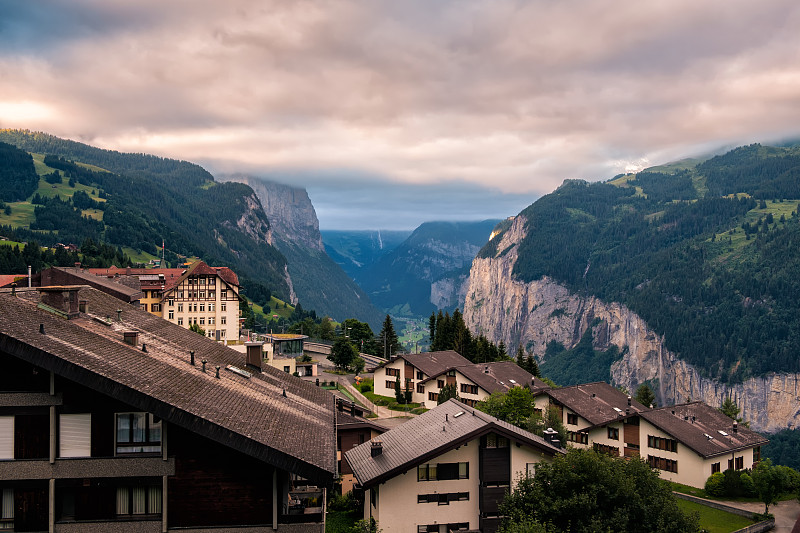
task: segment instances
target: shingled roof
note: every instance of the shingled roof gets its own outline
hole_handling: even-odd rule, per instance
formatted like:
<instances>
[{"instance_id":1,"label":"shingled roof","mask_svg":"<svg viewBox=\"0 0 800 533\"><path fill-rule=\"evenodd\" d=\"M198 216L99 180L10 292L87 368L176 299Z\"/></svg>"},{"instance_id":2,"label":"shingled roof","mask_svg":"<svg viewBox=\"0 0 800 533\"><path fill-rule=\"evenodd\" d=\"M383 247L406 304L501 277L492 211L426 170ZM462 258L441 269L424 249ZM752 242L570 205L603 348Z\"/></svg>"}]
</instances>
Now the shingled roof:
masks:
<instances>
[{"instance_id":1,"label":"shingled roof","mask_svg":"<svg viewBox=\"0 0 800 533\"><path fill-rule=\"evenodd\" d=\"M629 406L628 401L629 396L605 382L596 382L567 387L546 390L546 394L560 404L568 408L589 422L591 426L603 425L623 417L627 414L635 414L649 409L632 398Z\"/></svg>"},{"instance_id":2,"label":"shingled roof","mask_svg":"<svg viewBox=\"0 0 800 533\"><path fill-rule=\"evenodd\" d=\"M193 332L129 305L121 305L120 301L93 288L79 288L78 299L88 301L87 311L70 320L42 305L40 291L31 289L17 290L16 295L0 290L0 351L4 352L119 400L261 460L320 483L329 483L333 479L336 462L334 397L322 389L268 366L249 378L225 369L230 365L245 369L245 361L241 354ZM138 331L138 342L135 347L125 343L122 334L127 331ZM189 364L189 350L196 352L196 367ZM214 376L216 365L221 367L219 379ZM208 361L204 372L200 366L203 359Z\"/></svg>"},{"instance_id":3,"label":"shingled roof","mask_svg":"<svg viewBox=\"0 0 800 533\"><path fill-rule=\"evenodd\" d=\"M469 364L445 369L420 383L432 381L453 368L489 393L500 392L506 392L514 386L529 386L535 392L550 388L545 382L536 378L531 374L512 361L498 361L487 363Z\"/></svg>"},{"instance_id":4,"label":"shingled roof","mask_svg":"<svg viewBox=\"0 0 800 533\"><path fill-rule=\"evenodd\" d=\"M452 398L437 407L387 432L373 440L379 440L382 444L382 453L372 458L372 440L345 452L345 456L359 483L365 487L373 486L442 454L480 436L493 432L506 436L511 440L532 446L551 456L566 452L549 444L542 438L475 409L468 407Z\"/></svg>"},{"instance_id":5,"label":"shingled roof","mask_svg":"<svg viewBox=\"0 0 800 533\"><path fill-rule=\"evenodd\" d=\"M761 435L741 425L734 432L733 420L718 410L702 402L697 401L678 405L659 408L640 413L640 416L663 431L667 433L705 458L721 455L756 446L766 445L769 441Z\"/></svg>"},{"instance_id":6,"label":"shingled roof","mask_svg":"<svg viewBox=\"0 0 800 533\"><path fill-rule=\"evenodd\" d=\"M398 358L402 359L420 370L425 374L429 376L437 375L448 369L472 364L469 360L452 350L445 351L429 352L413 354L398 354ZM386 366L390 361L379 365L379 367Z\"/></svg>"}]
</instances>

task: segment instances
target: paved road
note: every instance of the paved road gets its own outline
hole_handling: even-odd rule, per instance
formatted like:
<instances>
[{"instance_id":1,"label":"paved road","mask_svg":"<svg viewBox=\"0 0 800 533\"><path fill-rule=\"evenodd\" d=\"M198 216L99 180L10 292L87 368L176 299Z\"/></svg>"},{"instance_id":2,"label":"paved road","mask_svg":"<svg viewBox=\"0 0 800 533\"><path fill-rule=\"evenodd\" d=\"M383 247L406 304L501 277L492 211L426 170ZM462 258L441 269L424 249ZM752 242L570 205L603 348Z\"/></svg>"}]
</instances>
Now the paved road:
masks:
<instances>
[{"instance_id":1,"label":"paved road","mask_svg":"<svg viewBox=\"0 0 800 533\"><path fill-rule=\"evenodd\" d=\"M770 507L770 511L775 517L775 527L772 531L780 533L790 533L794 526L800 516L800 502L796 499L784 501ZM723 503L740 509L744 509L756 513L761 513L764 509L764 504L757 502L742 502L720 501Z\"/></svg>"}]
</instances>

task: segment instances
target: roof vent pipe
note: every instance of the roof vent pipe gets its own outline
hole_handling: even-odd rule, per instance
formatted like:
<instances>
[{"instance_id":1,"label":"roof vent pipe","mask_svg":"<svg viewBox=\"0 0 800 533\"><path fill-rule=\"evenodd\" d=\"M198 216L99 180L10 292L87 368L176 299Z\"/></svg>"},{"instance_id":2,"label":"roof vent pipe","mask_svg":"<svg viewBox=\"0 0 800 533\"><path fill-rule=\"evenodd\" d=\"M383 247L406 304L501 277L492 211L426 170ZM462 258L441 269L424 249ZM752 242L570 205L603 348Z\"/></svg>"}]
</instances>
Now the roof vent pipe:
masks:
<instances>
[{"instance_id":1,"label":"roof vent pipe","mask_svg":"<svg viewBox=\"0 0 800 533\"><path fill-rule=\"evenodd\" d=\"M12 282L11 287L12 290L11 293L12 296L16 296L16 282Z\"/></svg>"},{"instance_id":2,"label":"roof vent pipe","mask_svg":"<svg viewBox=\"0 0 800 533\"><path fill-rule=\"evenodd\" d=\"M215 366L216 372L215 377L218 379L220 379L220 373L219 375L220 370L220 366L218 365Z\"/></svg>"},{"instance_id":3,"label":"roof vent pipe","mask_svg":"<svg viewBox=\"0 0 800 533\"><path fill-rule=\"evenodd\" d=\"M44 324L42 323L40 323L39 332L41 334L45 334Z\"/></svg>"},{"instance_id":4,"label":"roof vent pipe","mask_svg":"<svg viewBox=\"0 0 800 533\"><path fill-rule=\"evenodd\" d=\"M733 431L734 433L738 433L738 423L735 419L733 422Z\"/></svg>"},{"instance_id":5,"label":"roof vent pipe","mask_svg":"<svg viewBox=\"0 0 800 533\"><path fill-rule=\"evenodd\" d=\"M122 311L121 309L117 309L116 311L118 316L118 321L121 321L121 315Z\"/></svg>"},{"instance_id":6,"label":"roof vent pipe","mask_svg":"<svg viewBox=\"0 0 800 533\"><path fill-rule=\"evenodd\" d=\"M632 405L632 398L629 394L627 397L627 405L630 406Z\"/></svg>"},{"instance_id":7,"label":"roof vent pipe","mask_svg":"<svg viewBox=\"0 0 800 533\"><path fill-rule=\"evenodd\" d=\"M146 348L146 343L143 343L142 346L141 351L145 353L148 353L147 346Z\"/></svg>"},{"instance_id":8,"label":"roof vent pipe","mask_svg":"<svg viewBox=\"0 0 800 533\"><path fill-rule=\"evenodd\" d=\"M205 374L207 360L205 359L204 359L201 361L202 365L202 370Z\"/></svg>"},{"instance_id":9,"label":"roof vent pipe","mask_svg":"<svg viewBox=\"0 0 800 533\"><path fill-rule=\"evenodd\" d=\"M445 416L445 420L446 422L449 421L448 416L449 416L446 412Z\"/></svg>"},{"instance_id":10,"label":"roof vent pipe","mask_svg":"<svg viewBox=\"0 0 800 533\"><path fill-rule=\"evenodd\" d=\"M193 351L190 351L190 364L193 366L195 366L195 351L191 350Z\"/></svg>"},{"instance_id":11,"label":"roof vent pipe","mask_svg":"<svg viewBox=\"0 0 800 533\"><path fill-rule=\"evenodd\" d=\"M287 389L283 388L282 396L285 397L287 397L286 390Z\"/></svg>"},{"instance_id":12,"label":"roof vent pipe","mask_svg":"<svg viewBox=\"0 0 800 533\"><path fill-rule=\"evenodd\" d=\"M487 364L484 369L484 373L488 374L489 372L489 367Z\"/></svg>"}]
</instances>

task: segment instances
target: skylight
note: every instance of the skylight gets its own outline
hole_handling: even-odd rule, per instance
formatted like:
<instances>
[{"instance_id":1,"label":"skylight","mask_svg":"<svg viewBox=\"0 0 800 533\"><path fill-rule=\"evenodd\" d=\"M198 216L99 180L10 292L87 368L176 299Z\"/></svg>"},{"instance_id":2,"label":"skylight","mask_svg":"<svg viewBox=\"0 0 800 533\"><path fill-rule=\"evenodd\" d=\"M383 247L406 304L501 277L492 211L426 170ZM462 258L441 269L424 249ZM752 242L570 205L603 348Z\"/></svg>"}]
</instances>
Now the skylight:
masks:
<instances>
[{"instance_id":1,"label":"skylight","mask_svg":"<svg viewBox=\"0 0 800 533\"><path fill-rule=\"evenodd\" d=\"M230 371L246 378L251 378L252 374L251 372L247 371L231 365L229 365L225 368Z\"/></svg>"},{"instance_id":2,"label":"skylight","mask_svg":"<svg viewBox=\"0 0 800 533\"><path fill-rule=\"evenodd\" d=\"M454 418L456 418L464 414L464 411L460 411L454 415Z\"/></svg>"},{"instance_id":3,"label":"skylight","mask_svg":"<svg viewBox=\"0 0 800 533\"><path fill-rule=\"evenodd\" d=\"M719 433L724 436L728 436L728 433L722 430L718 430Z\"/></svg>"},{"instance_id":4,"label":"skylight","mask_svg":"<svg viewBox=\"0 0 800 533\"><path fill-rule=\"evenodd\" d=\"M617 407L613 407L614 410L618 413L622 413L622 410L621 409Z\"/></svg>"}]
</instances>

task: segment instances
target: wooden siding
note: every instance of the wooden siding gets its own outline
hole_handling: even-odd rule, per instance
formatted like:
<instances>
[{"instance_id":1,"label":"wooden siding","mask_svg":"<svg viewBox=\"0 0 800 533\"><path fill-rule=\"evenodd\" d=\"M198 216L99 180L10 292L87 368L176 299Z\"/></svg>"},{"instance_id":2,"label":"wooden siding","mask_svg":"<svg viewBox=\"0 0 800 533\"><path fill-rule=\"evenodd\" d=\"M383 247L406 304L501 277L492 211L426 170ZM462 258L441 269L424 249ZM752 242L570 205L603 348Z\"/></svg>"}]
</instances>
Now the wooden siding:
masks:
<instances>
[{"instance_id":1,"label":"wooden siding","mask_svg":"<svg viewBox=\"0 0 800 533\"><path fill-rule=\"evenodd\" d=\"M49 435L50 425L49 412L45 411L40 414L17 414L14 418L14 458L28 460L49 458Z\"/></svg>"},{"instance_id":2,"label":"wooden siding","mask_svg":"<svg viewBox=\"0 0 800 533\"><path fill-rule=\"evenodd\" d=\"M480 482L483 484L501 484L506 485L510 484L511 476L510 448L482 448L480 450Z\"/></svg>"}]
</instances>

